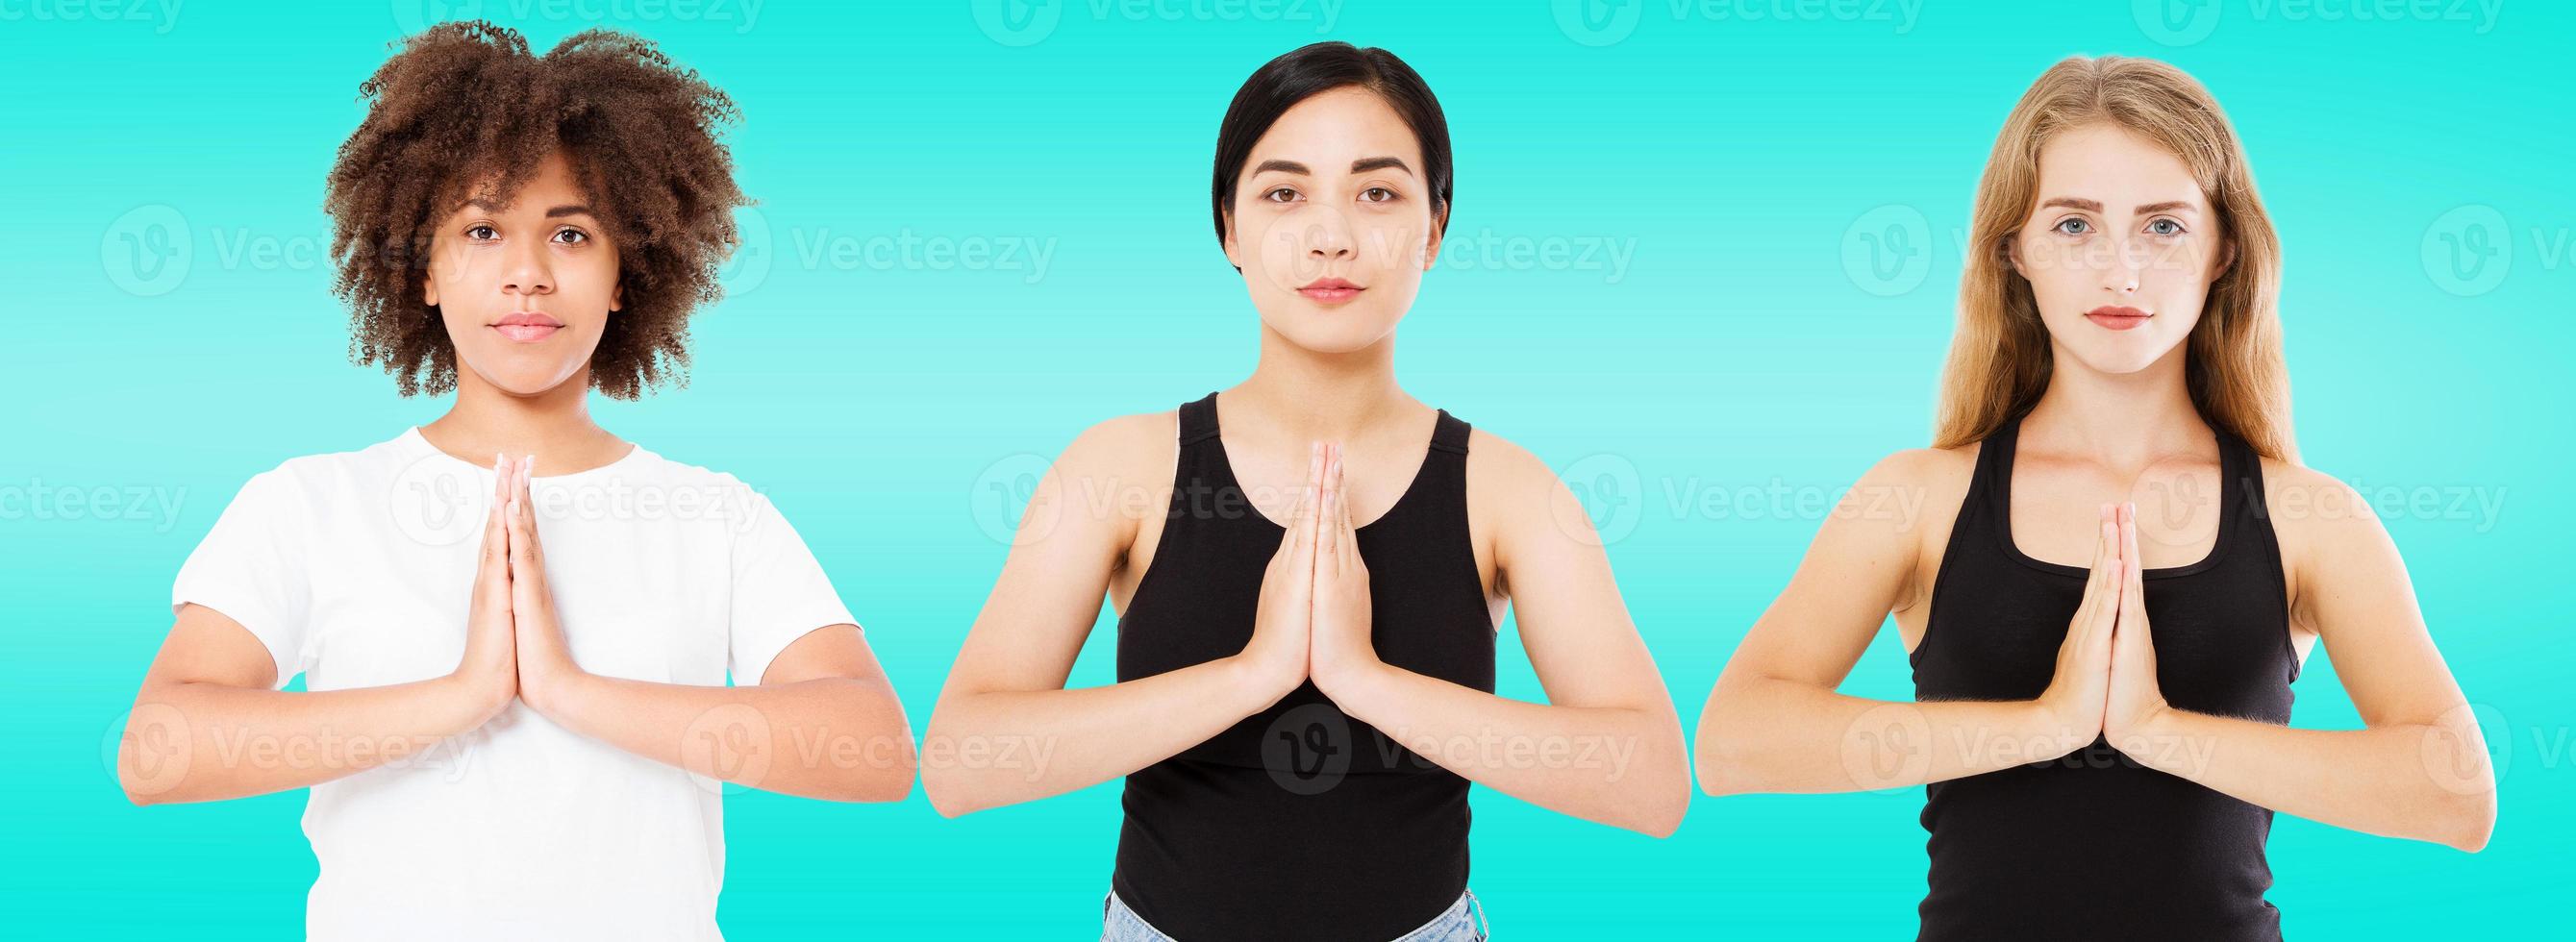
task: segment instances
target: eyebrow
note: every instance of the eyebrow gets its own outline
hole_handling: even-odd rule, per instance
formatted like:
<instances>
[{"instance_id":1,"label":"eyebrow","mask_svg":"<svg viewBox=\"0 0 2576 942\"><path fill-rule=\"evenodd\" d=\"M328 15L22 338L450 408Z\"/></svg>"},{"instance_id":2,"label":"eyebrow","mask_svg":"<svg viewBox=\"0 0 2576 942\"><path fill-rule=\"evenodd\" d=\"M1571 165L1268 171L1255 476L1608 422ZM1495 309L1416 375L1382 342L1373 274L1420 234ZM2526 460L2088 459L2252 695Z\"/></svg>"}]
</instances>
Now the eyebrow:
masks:
<instances>
[{"instance_id":1,"label":"eyebrow","mask_svg":"<svg viewBox=\"0 0 2576 942\"><path fill-rule=\"evenodd\" d=\"M581 204L568 204L551 207L543 215L548 219L577 215L587 215L596 217L597 213L588 206ZM490 212L499 212L506 208L502 205L485 199L468 199L465 205L470 208L475 208Z\"/></svg>"},{"instance_id":2,"label":"eyebrow","mask_svg":"<svg viewBox=\"0 0 2576 942\"><path fill-rule=\"evenodd\" d=\"M1389 156L1363 158L1353 161L1350 172L1354 174L1389 168L1403 171L1410 176L1414 171L1400 158ZM1311 175L1311 171L1306 165L1289 160L1273 159L1263 161L1253 168L1253 174L1274 171L1302 175Z\"/></svg>"},{"instance_id":3,"label":"eyebrow","mask_svg":"<svg viewBox=\"0 0 2576 942\"><path fill-rule=\"evenodd\" d=\"M2104 209L2100 201L2069 197L2055 197L2042 202L2041 208L2064 207L2098 213ZM2138 205L2132 212L2138 215L2179 210L2196 212L2197 206L2186 201L2165 201Z\"/></svg>"}]
</instances>

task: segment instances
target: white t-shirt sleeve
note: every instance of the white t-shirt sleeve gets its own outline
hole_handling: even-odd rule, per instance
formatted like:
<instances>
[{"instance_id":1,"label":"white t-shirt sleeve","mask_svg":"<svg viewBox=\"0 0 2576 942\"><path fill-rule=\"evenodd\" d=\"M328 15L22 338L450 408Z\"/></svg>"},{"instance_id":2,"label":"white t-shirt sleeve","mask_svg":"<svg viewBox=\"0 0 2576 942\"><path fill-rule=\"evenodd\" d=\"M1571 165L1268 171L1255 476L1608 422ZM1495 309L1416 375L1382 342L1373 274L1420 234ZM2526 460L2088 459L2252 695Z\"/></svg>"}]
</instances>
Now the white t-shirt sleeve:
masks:
<instances>
[{"instance_id":1,"label":"white t-shirt sleeve","mask_svg":"<svg viewBox=\"0 0 2576 942\"><path fill-rule=\"evenodd\" d=\"M281 689L302 671L306 660L310 590L307 575L303 504L292 474L283 467L256 475L246 483L183 564L171 591L174 615L182 604L192 603L220 612L250 631L267 649L277 668L274 686Z\"/></svg>"},{"instance_id":2,"label":"white t-shirt sleeve","mask_svg":"<svg viewBox=\"0 0 2576 942\"><path fill-rule=\"evenodd\" d=\"M813 630L837 624L856 624L805 543L767 497L745 489L745 523L733 539L728 666L735 686L759 685L771 661L792 643Z\"/></svg>"}]
</instances>

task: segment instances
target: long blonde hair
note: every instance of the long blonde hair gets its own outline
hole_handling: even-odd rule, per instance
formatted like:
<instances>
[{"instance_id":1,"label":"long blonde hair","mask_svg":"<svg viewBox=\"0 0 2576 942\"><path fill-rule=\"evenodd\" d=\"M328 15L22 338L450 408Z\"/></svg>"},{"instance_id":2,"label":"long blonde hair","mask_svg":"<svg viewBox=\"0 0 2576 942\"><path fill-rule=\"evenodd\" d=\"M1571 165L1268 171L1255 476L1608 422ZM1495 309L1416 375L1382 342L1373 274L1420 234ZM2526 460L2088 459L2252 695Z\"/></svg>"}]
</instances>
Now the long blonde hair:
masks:
<instances>
[{"instance_id":1,"label":"long blonde hair","mask_svg":"<svg viewBox=\"0 0 2576 942\"><path fill-rule=\"evenodd\" d=\"M1998 136L1977 191L1961 289L1959 320L1943 377L1935 444L1946 449L1981 440L2036 404L2053 371L2052 349L2029 283L2011 264L2008 244L2038 200L2038 155L2051 136L2082 125L2105 121L2162 146L2184 162L2214 210L2232 250L2232 263L2213 284L2188 342L2186 381L2191 399L2204 421L2243 439L2264 456L2295 461L2288 380L2276 307L2280 264L2279 242L2257 194L2243 149L2223 112L2201 83L2168 64L2148 59L2077 56L2060 61L2041 75L2015 106Z\"/></svg>"}]
</instances>

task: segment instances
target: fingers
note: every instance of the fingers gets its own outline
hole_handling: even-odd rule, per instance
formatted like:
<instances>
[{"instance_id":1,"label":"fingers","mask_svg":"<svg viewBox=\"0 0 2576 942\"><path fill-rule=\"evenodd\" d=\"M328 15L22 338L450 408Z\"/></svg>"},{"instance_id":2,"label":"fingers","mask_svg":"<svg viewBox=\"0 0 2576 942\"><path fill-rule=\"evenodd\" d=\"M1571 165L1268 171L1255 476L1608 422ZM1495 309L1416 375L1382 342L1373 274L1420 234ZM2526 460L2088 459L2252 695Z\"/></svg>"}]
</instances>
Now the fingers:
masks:
<instances>
[{"instance_id":1,"label":"fingers","mask_svg":"<svg viewBox=\"0 0 2576 942\"><path fill-rule=\"evenodd\" d=\"M2110 504L2101 504L2097 526L2095 555L2077 617L2088 626L2102 623L2116 608L2116 587L2121 565L2112 508Z\"/></svg>"},{"instance_id":2,"label":"fingers","mask_svg":"<svg viewBox=\"0 0 2576 942\"><path fill-rule=\"evenodd\" d=\"M1344 549L1339 532L1346 523L1344 492L1341 477L1341 457L1339 443L1324 445L1324 463L1321 476L1322 502L1317 523L1317 558L1316 569L1319 574L1339 573Z\"/></svg>"},{"instance_id":3,"label":"fingers","mask_svg":"<svg viewBox=\"0 0 2576 942\"><path fill-rule=\"evenodd\" d=\"M521 604L535 602L534 594L542 587L543 571L541 550L537 541L530 481L532 476L533 456L529 454L512 466L508 521L508 545L514 588Z\"/></svg>"},{"instance_id":4,"label":"fingers","mask_svg":"<svg viewBox=\"0 0 2576 942\"><path fill-rule=\"evenodd\" d=\"M2120 544L2125 578L2121 594L2119 626L2123 628L2142 628L2146 624L2143 603L2142 567L2138 547L2134 503L2122 505L2119 511Z\"/></svg>"}]
</instances>

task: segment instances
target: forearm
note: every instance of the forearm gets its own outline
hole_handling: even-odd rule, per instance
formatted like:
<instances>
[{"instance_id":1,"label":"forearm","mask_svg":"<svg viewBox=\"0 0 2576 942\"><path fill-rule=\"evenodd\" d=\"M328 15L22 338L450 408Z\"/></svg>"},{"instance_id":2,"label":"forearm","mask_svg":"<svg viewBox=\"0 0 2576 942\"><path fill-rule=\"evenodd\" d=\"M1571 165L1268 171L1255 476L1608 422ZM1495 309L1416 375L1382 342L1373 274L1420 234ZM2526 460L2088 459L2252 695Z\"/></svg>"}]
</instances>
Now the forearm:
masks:
<instances>
[{"instance_id":1,"label":"forearm","mask_svg":"<svg viewBox=\"0 0 2576 942\"><path fill-rule=\"evenodd\" d=\"M473 730L507 705L507 693L488 697L456 674L388 686L313 692L295 692L192 681L148 683L139 695L119 746L117 773L128 798L138 804L220 800L306 787L416 756L439 747L459 748L452 739Z\"/></svg>"},{"instance_id":2,"label":"forearm","mask_svg":"<svg viewBox=\"0 0 2576 942\"><path fill-rule=\"evenodd\" d=\"M1100 687L1025 691L952 692L942 697L930 727L923 781L931 802L941 814L950 816L1047 797L1122 777L1207 740L1277 701L1241 658L1223 658L1160 674Z\"/></svg>"},{"instance_id":3,"label":"forearm","mask_svg":"<svg viewBox=\"0 0 2576 942\"><path fill-rule=\"evenodd\" d=\"M527 683L522 693L534 709L568 730L692 773L763 790L827 800L876 802L899 801L909 793L915 769L911 735L899 701L886 684L840 677L824 677L777 685L709 686L653 682L567 670Z\"/></svg>"},{"instance_id":4,"label":"forearm","mask_svg":"<svg viewBox=\"0 0 2576 942\"><path fill-rule=\"evenodd\" d=\"M1722 677L1704 712L1695 755L1702 788L1717 795L1760 792L1821 793L1911 787L2057 758L2092 741L2058 720L2038 701L1883 701L1845 695L1806 683L1770 677Z\"/></svg>"},{"instance_id":5,"label":"forearm","mask_svg":"<svg viewBox=\"0 0 2576 942\"><path fill-rule=\"evenodd\" d=\"M1566 814L1658 836L1668 835L1679 823L1690 797L1681 731L1672 711L1638 707L1552 705L1510 699L1374 661L1353 669L1347 678L1336 678L1328 694L1343 711L1439 766L1499 791Z\"/></svg>"},{"instance_id":6,"label":"forearm","mask_svg":"<svg viewBox=\"0 0 2576 942\"><path fill-rule=\"evenodd\" d=\"M2168 707L2150 716L2142 730L2114 742L2143 765L2173 774L2252 804L2367 833L2424 840L2474 851L2485 844L2496 814L2494 784L2484 748L2476 730L2425 724L2388 724L2360 730L2307 730L2244 719L2189 712Z\"/></svg>"}]
</instances>

